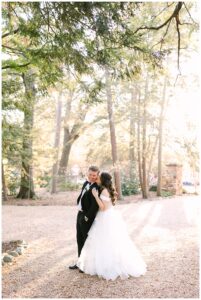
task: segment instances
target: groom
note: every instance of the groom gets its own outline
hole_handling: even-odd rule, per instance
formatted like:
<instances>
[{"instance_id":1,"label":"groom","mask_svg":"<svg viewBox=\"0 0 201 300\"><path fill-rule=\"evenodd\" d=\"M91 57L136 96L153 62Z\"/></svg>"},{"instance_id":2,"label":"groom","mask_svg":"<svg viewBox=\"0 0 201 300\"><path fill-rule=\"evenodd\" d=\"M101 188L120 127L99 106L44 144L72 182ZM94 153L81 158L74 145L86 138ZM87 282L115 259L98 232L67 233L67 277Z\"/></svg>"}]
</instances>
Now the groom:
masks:
<instances>
[{"instance_id":1,"label":"groom","mask_svg":"<svg viewBox=\"0 0 201 300\"><path fill-rule=\"evenodd\" d=\"M80 194L77 200L78 209L77 220L76 231L77 229L77 239L78 253L78 257L80 256L81 252L82 249L87 238L88 233L93 222L95 218L99 208L97 203L92 193L92 188L95 188L99 190L99 187L96 181L100 172L99 168L95 166L90 166L88 170L88 174L87 175L88 179L89 180L84 183ZM78 266L76 264L72 266L69 266L69 269L78 269ZM81 269L80 272L82 272Z\"/></svg>"}]
</instances>

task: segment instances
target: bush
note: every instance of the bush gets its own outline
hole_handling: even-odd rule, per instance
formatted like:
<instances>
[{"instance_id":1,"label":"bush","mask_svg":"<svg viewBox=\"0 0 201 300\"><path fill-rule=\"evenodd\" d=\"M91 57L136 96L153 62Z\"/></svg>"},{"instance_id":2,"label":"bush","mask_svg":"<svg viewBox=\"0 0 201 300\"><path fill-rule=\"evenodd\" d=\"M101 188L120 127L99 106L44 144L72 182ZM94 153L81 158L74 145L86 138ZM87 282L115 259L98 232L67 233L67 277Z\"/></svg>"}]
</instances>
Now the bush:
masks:
<instances>
[{"instance_id":1,"label":"bush","mask_svg":"<svg viewBox=\"0 0 201 300\"><path fill-rule=\"evenodd\" d=\"M129 179L125 179L122 183L121 188L122 188L122 192L123 196L126 196L138 194L140 192L139 185L138 181L137 180L131 181Z\"/></svg>"},{"instance_id":2,"label":"bush","mask_svg":"<svg viewBox=\"0 0 201 300\"><path fill-rule=\"evenodd\" d=\"M149 189L149 191L156 192L157 190L157 185L152 185Z\"/></svg>"},{"instance_id":3,"label":"bush","mask_svg":"<svg viewBox=\"0 0 201 300\"><path fill-rule=\"evenodd\" d=\"M41 188L46 187L48 187L50 183L51 179L51 176L50 176L46 174L42 176L40 176L37 178L37 182Z\"/></svg>"},{"instance_id":4,"label":"bush","mask_svg":"<svg viewBox=\"0 0 201 300\"><path fill-rule=\"evenodd\" d=\"M169 197L173 196L173 193L172 192L163 190L161 193L161 196L164 197Z\"/></svg>"},{"instance_id":5,"label":"bush","mask_svg":"<svg viewBox=\"0 0 201 300\"><path fill-rule=\"evenodd\" d=\"M7 183L8 195L15 196L16 196L20 187L20 177L18 173L14 171L11 171L9 175L10 175L7 181Z\"/></svg>"},{"instance_id":6,"label":"bush","mask_svg":"<svg viewBox=\"0 0 201 300\"><path fill-rule=\"evenodd\" d=\"M67 182L62 182L58 183L58 189L61 191L70 191L79 190L82 186L83 185L79 183Z\"/></svg>"}]
</instances>

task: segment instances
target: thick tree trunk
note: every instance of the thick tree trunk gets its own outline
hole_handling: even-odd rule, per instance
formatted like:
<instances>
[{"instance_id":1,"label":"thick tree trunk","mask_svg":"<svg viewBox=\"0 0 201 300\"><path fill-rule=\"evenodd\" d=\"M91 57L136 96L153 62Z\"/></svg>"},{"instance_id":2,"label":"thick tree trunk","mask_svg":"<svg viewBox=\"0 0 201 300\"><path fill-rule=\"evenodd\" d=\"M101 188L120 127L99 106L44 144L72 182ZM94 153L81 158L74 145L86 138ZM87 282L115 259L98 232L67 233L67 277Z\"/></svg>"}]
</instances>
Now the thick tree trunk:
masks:
<instances>
[{"instance_id":1,"label":"thick tree trunk","mask_svg":"<svg viewBox=\"0 0 201 300\"><path fill-rule=\"evenodd\" d=\"M147 135L146 133L147 129L147 106L148 88L148 72L147 74L145 86L145 94L143 104L143 116L142 141L142 169L143 187L142 192L144 200L148 198L148 194L147 177L147 141L146 143Z\"/></svg>"},{"instance_id":2,"label":"thick tree trunk","mask_svg":"<svg viewBox=\"0 0 201 300\"><path fill-rule=\"evenodd\" d=\"M110 131L111 143L112 157L114 169L115 184L118 195L118 199L121 200L122 198L121 183L119 166L117 153L117 149L116 138L114 121L113 116L112 96L110 79L108 70L106 69L105 73L106 79L106 87L107 101L107 105L109 121Z\"/></svg>"},{"instance_id":3,"label":"thick tree trunk","mask_svg":"<svg viewBox=\"0 0 201 300\"><path fill-rule=\"evenodd\" d=\"M73 93L71 90L67 99L65 111L64 128L63 145L61 157L59 164L59 169L58 174L60 175L64 175L66 174L69 158L70 152L73 142L68 124L70 118L71 112L72 101Z\"/></svg>"},{"instance_id":4,"label":"thick tree trunk","mask_svg":"<svg viewBox=\"0 0 201 300\"><path fill-rule=\"evenodd\" d=\"M56 193L57 187L57 181L58 167L59 149L60 140L61 124L61 118L62 104L61 100L62 96L62 90L59 94L59 96L57 104L56 122L55 140L54 149L55 147L55 156L54 163L52 169L52 179L51 194Z\"/></svg>"},{"instance_id":5,"label":"thick tree trunk","mask_svg":"<svg viewBox=\"0 0 201 300\"><path fill-rule=\"evenodd\" d=\"M163 92L161 104L161 109L159 123L159 139L158 156L158 174L157 191L157 196L161 196L161 192L162 188L161 186L162 170L162 152L163 134L163 129L164 113L166 97L166 90L167 82L167 78L165 75L164 81Z\"/></svg>"},{"instance_id":6,"label":"thick tree trunk","mask_svg":"<svg viewBox=\"0 0 201 300\"><path fill-rule=\"evenodd\" d=\"M64 125L64 132L63 145L61 157L59 165L59 170L58 174L61 175L65 175L67 171L70 154L73 143L78 139L81 133L81 129L85 130L84 129L83 123L87 113L88 105L86 106L84 110L82 110L83 104L84 103L79 103L78 113L77 111L78 118L74 120L74 124L71 129L71 131L68 124L70 119L71 113L71 108L73 93L71 92L67 101ZM79 113L82 112L81 114Z\"/></svg>"},{"instance_id":7,"label":"thick tree trunk","mask_svg":"<svg viewBox=\"0 0 201 300\"><path fill-rule=\"evenodd\" d=\"M72 146L74 141L73 140L69 131L69 129L68 127L64 127L64 135L63 146L62 153L59 165L59 170L58 174L61 175L65 175L67 170L68 163L71 149Z\"/></svg>"},{"instance_id":8,"label":"thick tree trunk","mask_svg":"<svg viewBox=\"0 0 201 300\"><path fill-rule=\"evenodd\" d=\"M136 96L136 90L134 89L132 90L131 99L130 116L130 135L129 152L130 170L130 180L134 179L136 170L136 162L135 145L135 114Z\"/></svg>"},{"instance_id":9,"label":"thick tree trunk","mask_svg":"<svg viewBox=\"0 0 201 300\"><path fill-rule=\"evenodd\" d=\"M32 150L32 133L34 118L34 106L36 94L34 83L34 75L31 69L30 71L23 75L23 81L25 88L25 95L26 97L24 105L24 127L22 157L21 181L20 188L17 198L26 199L34 198L35 196L33 178L33 172L32 161L33 157Z\"/></svg>"},{"instance_id":10,"label":"thick tree trunk","mask_svg":"<svg viewBox=\"0 0 201 300\"><path fill-rule=\"evenodd\" d=\"M5 180L4 167L2 162L2 197L3 201L7 201L8 199L7 193L7 189Z\"/></svg>"}]
</instances>

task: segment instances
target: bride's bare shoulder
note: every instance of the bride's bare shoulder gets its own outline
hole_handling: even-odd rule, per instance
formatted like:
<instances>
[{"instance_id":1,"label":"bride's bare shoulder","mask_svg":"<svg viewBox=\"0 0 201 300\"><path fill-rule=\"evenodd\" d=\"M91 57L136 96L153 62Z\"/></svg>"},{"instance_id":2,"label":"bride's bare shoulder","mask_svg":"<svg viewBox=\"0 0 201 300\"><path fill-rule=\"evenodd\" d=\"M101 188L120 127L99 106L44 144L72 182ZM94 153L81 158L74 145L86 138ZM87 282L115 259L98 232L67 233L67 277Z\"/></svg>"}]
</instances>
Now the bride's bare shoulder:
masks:
<instances>
[{"instance_id":1,"label":"bride's bare shoulder","mask_svg":"<svg viewBox=\"0 0 201 300\"><path fill-rule=\"evenodd\" d=\"M101 193L103 195L108 197L109 195L109 193L107 189L105 188L104 188Z\"/></svg>"}]
</instances>

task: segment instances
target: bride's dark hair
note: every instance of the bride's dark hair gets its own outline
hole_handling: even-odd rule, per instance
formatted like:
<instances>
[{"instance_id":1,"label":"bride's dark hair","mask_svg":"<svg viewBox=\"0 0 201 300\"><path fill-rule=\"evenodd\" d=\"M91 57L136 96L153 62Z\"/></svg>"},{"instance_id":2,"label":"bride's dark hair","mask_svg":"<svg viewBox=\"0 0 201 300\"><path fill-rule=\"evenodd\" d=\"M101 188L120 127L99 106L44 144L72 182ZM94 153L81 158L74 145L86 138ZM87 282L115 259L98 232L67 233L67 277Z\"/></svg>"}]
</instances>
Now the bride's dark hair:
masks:
<instances>
[{"instance_id":1,"label":"bride's dark hair","mask_svg":"<svg viewBox=\"0 0 201 300\"><path fill-rule=\"evenodd\" d=\"M117 199L117 193L113 185L112 181L112 177L109 173L105 172L102 172L100 175L101 187L101 191L105 188L107 189L110 195L112 202L112 203L114 206Z\"/></svg>"}]
</instances>

